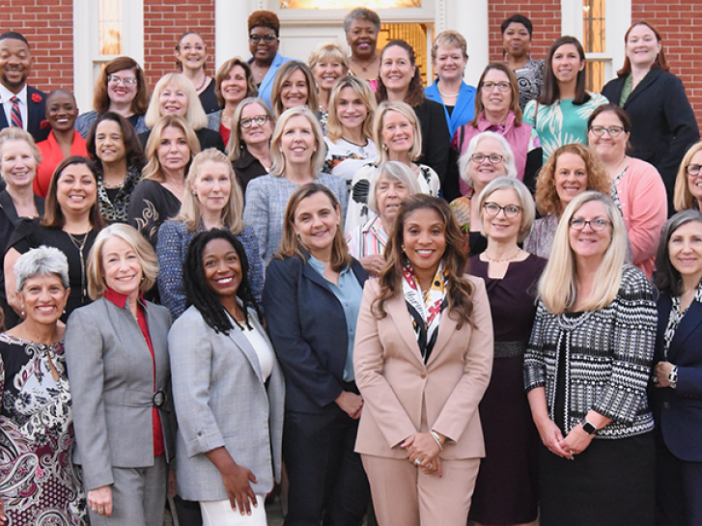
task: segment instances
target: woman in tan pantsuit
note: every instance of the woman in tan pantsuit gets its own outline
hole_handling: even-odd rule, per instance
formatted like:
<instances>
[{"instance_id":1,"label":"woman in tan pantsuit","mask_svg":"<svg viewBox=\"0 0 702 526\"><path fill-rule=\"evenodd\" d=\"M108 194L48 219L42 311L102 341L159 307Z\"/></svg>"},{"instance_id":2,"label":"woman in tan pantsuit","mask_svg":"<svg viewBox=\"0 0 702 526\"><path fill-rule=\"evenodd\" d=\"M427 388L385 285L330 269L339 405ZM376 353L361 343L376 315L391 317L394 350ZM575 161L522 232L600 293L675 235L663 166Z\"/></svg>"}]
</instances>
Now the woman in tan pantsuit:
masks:
<instances>
[{"instance_id":1,"label":"woman in tan pantsuit","mask_svg":"<svg viewBox=\"0 0 702 526\"><path fill-rule=\"evenodd\" d=\"M484 282L480 279L462 274L467 260L465 241L446 201L425 195L415 195L403 201L386 249L387 264L379 279L367 281L358 321L354 361L356 381L364 401L356 445L369 478L377 518L380 526L465 526L480 458L484 456L483 436L477 408L490 379L493 350L492 322Z\"/></svg>"}]
</instances>

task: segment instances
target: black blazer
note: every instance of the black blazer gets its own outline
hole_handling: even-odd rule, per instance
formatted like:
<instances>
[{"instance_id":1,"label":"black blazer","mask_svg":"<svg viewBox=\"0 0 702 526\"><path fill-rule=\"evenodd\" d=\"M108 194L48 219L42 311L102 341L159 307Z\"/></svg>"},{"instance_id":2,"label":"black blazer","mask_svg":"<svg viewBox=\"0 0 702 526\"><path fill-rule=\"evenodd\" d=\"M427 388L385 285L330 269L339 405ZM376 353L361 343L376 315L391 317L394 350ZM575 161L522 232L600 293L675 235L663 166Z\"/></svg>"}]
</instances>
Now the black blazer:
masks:
<instances>
[{"instance_id":1,"label":"black blazer","mask_svg":"<svg viewBox=\"0 0 702 526\"><path fill-rule=\"evenodd\" d=\"M269 335L286 378L286 409L293 411L316 414L323 414L335 410L334 402L342 392L343 374L348 346L347 325L343 308L324 278L298 255L281 260L273 259L268 266L263 294L263 304L268 324ZM368 276L358 261L354 259L350 267L360 284L364 284Z\"/></svg>"},{"instance_id":2,"label":"black blazer","mask_svg":"<svg viewBox=\"0 0 702 526\"><path fill-rule=\"evenodd\" d=\"M673 455L682 460L697 462L702 461L702 378L702 304L694 300L679 325L668 350L668 361L678 366L678 375L677 388L653 388L652 401L657 424L666 445ZM671 298L661 293L657 303L659 317L654 364L665 360L663 353L663 339L672 305Z\"/></svg>"},{"instance_id":3,"label":"black blazer","mask_svg":"<svg viewBox=\"0 0 702 526\"><path fill-rule=\"evenodd\" d=\"M236 178L242 190L242 192L245 196L247 185L251 180L268 173L259 160L250 153L246 147L244 147L239 158L238 158L232 163Z\"/></svg>"},{"instance_id":4,"label":"black blazer","mask_svg":"<svg viewBox=\"0 0 702 526\"><path fill-rule=\"evenodd\" d=\"M41 123L46 120L45 101L47 96L45 93L30 86L27 86L27 96L28 122L26 127L27 131L34 138L35 142L39 142L45 140L48 136L51 129L47 122L44 128L41 127ZM9 126L4 110L0 107L0 130ZM39 99L37 102L33 99Z\"/></svg>"},{"instance_id":5,"label":"black blazer","mask_svg":"<svg viewBox=\"0 0 702 526\"><path fill-rule=\"evenodd\" d=\"M449 153L451 138L446 120L445 111L442 105L429 99L425 99L421 104L414 108L421 129L422 141L422 155L418 162L429 166L436 172L443 187L447 174L449 159Z\"/></svg>"},{"instance_id":6,"label":"black blazer","mask_svg":"<svg viewBox=\"0 0 702 526\"><path fill-rule=\"evenodd\" d=\"M672 211L672 200L675 181L680 163L687 149L701 138L694 113L686 95L684 87L680 79L673 74L659 69L652 69L631 93L623 106L631 121L632 127L630 141L633 149L630 155L653 164L658 170L665 184L669 203L669 210ZM612 80L603 87L602 94L612 103L618 106L626 77L622 76Z\"/></svg>"},{"instance_id":7,"label":"black blazer","mask_svg":"<svg viewBox=\"0 0 702 526\"><path fill-rule=\"evenodd\" d=\"M215 148L224 153L225 153L225 148L223 140L219 133L207 128L202 128L194 131L200 143L201 151L210 148ZM151 130L144 131L146 132L139 133L138 137L144 150L146 150L146 144L150 136Z\"/></svg>"}]
</instances>

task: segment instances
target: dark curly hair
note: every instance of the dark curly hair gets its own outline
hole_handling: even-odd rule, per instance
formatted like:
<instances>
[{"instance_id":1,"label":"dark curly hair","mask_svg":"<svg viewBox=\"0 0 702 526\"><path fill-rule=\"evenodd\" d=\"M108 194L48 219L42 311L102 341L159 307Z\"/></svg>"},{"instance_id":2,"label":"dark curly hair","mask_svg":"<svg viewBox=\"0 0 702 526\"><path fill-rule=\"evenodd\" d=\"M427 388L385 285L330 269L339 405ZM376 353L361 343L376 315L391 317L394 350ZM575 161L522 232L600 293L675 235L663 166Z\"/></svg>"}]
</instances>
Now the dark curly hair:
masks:
<instances>
[{"instance_id":1,"label":"dark curly hair","mask_svg":"<svg viewBox=\"0 0 702 526\"><path fill-rule=\"evenodd\" d=\"M280 36L279 35L280 23L277 15L273 12L265 10L260 10L252 13L247 20L248 30L249 34L254 27L266 27L274 30L276 37Z\"/></svg>"},{"instance_id":2,"label":"dark curly hair","mask_svg":"<svg viewBox=\"0 0 702 526\"><path fill-rule=\"evenodd\" d=\"M408 260L403 250L404 240L404 228L406 220L413 212L424 209L435 211L442 220L446 244L445 250L442 258L448 281L447 294L449 316L457 320L459 330L464 322L472 325L473 303L473 285L464 277L468 266L468 246L455 217L445 200L424 194L416 194L404 199L401 204L386 246L386 264L379 276L380 292L372 305L375 315L381 319L386 316L385 303L397 294L402 294L403 268Z\"/></svg>"},{"instance_id":3,"label":"dark curly hair","mask_svg":"<svg viewBox=\"0 0 702 526\"><path fill-rule=\"evenodd\" d=\"M126 153L127 169L134 167L141 171L146 162L144 153L136 131L129 121L117 113L108 111L98 117L91 127L86 138L86 149L91 159L95 161L98 169L101 173L101 163L99 158L97 157L95 139L97 127L102 121L112 121L117 123L121 129L122 137Z\"/></svg>"},{"instance_id":4,"label":"dark curly hair","mask_svg":"<svg viewBox=\"0 0 702 526\"><path fill-rule=\"evenodd\" d=\"M184 287L186 295L186 306L193 305L201 314L205 323L217 332L228 334L233 327L230 316L217 295L207 285L203 264L203 254L208 242L218 239L223 239L230 243L235 250L240 262L242 274L241 282L237 290L237 297L242 300L246 327L252 329L248 313L248 308L254 308L260 320L260 313L254 299L248 279L249 264L244 247L238 239L228 229L212 229L195 235L189 243L184 261L183 272Z\"/></svg>"},{"instance_id":5,"label":"dark curly hair","mask_svg":"<svg viewBox=\"0 0 702 526\"><path fill-rule=\"evenodd\" d=\"M415 71L414 75L409 84L404 102L415 108L421 104L425 99L425 95L419 67L416 67ZM403 40L392 40L386 44L381 53L380 57L381 65L385 51L392 47L399 47L405 50L408 54L411 65L416 66L416 58L415 52L411 45ZM376 96L378 103L388 100L387 89L382 80L382 78L379 74Z\"/></svg>"}]
</instances>

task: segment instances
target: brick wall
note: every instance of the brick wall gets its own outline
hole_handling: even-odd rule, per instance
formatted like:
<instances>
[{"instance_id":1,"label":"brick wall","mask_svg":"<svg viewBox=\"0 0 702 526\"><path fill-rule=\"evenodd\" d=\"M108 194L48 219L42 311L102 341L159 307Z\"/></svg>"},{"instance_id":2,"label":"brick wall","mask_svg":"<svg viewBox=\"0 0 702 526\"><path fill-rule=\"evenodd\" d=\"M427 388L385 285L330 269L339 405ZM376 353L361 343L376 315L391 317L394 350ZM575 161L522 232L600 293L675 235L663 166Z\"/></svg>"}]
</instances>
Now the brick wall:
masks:
<instances>
[{"instance_id":1,"label":"brick wall","mask_svg":"<svg viewBox=\"0 0 702 526\"><path fill-rule=\"evenodd\" d=\"M210 58L207 63L207 70L210 75L214 75L214 0L170 0L166 2L159 0L144 0L145 69L149 84L153 86L163 74L176 71L174 48L180 35L191 30L200 33L204 39L210 51Z\"/></svg>"},{"instance_id":2,"label":"brick wall","mask_svg":"<svg viewBox=\"0 0 702 526\"><path fill-rule=\"evenodd\" d=\"M29 41L35 61L29 81L31 85L47 92L57 88L73 89L73 0L0 0L0 30L3 32L11 30L22 33Z\"/></svg>"}]
</instances>

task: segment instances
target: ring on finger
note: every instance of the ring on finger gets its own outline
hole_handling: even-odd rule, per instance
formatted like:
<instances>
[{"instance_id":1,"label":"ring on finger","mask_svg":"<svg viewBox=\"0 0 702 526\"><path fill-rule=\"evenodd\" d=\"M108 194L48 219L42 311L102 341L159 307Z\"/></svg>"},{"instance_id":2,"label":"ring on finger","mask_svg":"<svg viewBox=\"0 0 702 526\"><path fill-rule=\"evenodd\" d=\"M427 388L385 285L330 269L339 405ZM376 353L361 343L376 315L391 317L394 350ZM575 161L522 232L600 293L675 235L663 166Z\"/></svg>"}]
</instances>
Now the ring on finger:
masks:
<instances>
[{"instance_id":1,"label":"ring on finger","mask_svg":"<svg viewBox=\"0 0 702 526\"><path fill-rule=\"evenodd\" d=\"M428 469L433 469L433 464L431 463L430 462L427 466Z\"/></svg>"},{"instance_id":2,"label":"ring on finger","mask_svg":"<svg viewBox=\"0 0 702 526\"><path fill-rule=\"evenodd\" d=\"M414 460L414 464L417 466L420 466L422 462L419 458L417 458Z\"/></svg>"}]
</instances>

